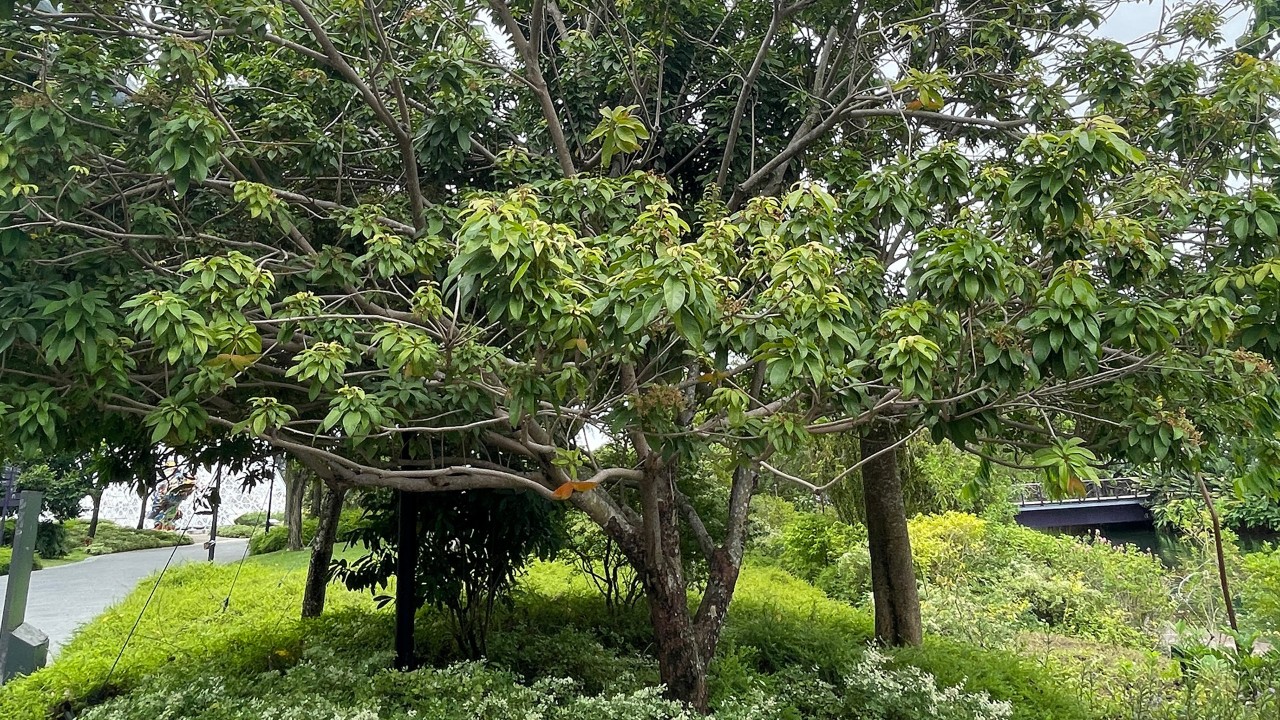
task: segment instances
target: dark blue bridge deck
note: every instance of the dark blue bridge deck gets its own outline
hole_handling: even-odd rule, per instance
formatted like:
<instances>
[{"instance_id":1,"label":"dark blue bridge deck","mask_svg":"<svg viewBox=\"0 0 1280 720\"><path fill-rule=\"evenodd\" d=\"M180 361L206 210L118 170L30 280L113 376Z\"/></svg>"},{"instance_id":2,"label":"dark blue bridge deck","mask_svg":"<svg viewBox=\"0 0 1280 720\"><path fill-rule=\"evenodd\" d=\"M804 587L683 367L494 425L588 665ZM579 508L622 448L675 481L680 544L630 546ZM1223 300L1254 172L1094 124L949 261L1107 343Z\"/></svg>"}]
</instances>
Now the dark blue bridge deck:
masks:
<instances>
[{"instance_id":1,"label":"dark blue bridge deck","mask_svg":"<svg viewBox=\"0 0 1280 720\"><path fill-rule=\"evenodd\" d=\"M1047 499L1040 484L1030 484L1020 489L1016 522L1026 527L1043 528L1110 525L1149 522L1150 515L1146 502L1149 495L1133 478L1114 478L1089 486L1085 497L1068 499Z\"/></svg>"}]
</instances>

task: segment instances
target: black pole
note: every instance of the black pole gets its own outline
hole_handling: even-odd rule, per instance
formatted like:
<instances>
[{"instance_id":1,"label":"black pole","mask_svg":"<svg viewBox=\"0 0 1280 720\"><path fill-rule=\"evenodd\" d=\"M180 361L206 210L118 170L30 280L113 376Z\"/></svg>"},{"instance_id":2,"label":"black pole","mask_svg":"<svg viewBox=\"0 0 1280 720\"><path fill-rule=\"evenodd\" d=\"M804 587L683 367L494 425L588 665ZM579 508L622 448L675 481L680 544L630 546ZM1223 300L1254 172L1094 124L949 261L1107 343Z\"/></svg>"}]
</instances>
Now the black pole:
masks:
<instances>
[{"instance_id":1,"label":"black pole","mask_svg":"<svg viewBox=\"0 0 1280 720\"><path fill-rule=\"evenodd\" d=\"M218 521L220 502L220 485L222 477L222 468L220 465L215 475L214 486L213 490L210 496L212 515L210 529L210 537L207 543L208 555L208 561L212 562L214 560L217 536Z\"/></svg>"},{"instance_id":2,"label":"black pole","mask_svg":"<svg viewBox=\"0 0 1280 720\"><path fill-rule=\"evenodd\" d=\"M414 621L417 608L416 577L416 567L418 563L419 547L417 535L418 503L416 494L397 489L399 515L398 522L396 572L397 581L395 603L396 625L395 641L396 667L401 670L413 669L415 662L414 633Z\"/></svg>"},{"instance_id":3,"label":"black pole","mask_svg":"<svg viewBox=\"0 0 1280 720\"><path fill-rule=\"evenodd\" d=\"M271 528L272 501L274 492L274 487L275 473L273 472L271 476L268 493L268 498L266 511L265 532L269 532Z\"/></svg>"}]
</instances>

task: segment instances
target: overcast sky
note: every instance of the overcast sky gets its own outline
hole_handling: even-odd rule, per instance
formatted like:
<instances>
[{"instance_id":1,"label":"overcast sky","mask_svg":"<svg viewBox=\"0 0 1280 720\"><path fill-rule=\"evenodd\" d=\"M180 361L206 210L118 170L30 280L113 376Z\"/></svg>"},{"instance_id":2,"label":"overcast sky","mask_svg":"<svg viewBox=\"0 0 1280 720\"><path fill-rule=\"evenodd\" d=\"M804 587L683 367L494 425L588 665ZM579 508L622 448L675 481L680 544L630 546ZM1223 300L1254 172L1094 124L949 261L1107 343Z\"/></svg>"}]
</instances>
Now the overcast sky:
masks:
<instances>
[{"instance_id":1,"label":"overcast sky","mask_svg":"<svg viewBox=\"0 0 1280 720\"><path fill-rule=\"evenodd\" d=\"M1107 20L1100 29L1099 33L1122 42L1128 42L1151 32L1159 26L1162 15L1171 17L1176 10L1190 3L1180 1L1157 0L1126 2L1122 3ZM1225 43L1230 44L1244 32L1249 15L1246 3L1227 0L1218 0L1218 5L1225 8L1224 15L1228 18L1222 32Z\"/></svg>"}]
</instances>

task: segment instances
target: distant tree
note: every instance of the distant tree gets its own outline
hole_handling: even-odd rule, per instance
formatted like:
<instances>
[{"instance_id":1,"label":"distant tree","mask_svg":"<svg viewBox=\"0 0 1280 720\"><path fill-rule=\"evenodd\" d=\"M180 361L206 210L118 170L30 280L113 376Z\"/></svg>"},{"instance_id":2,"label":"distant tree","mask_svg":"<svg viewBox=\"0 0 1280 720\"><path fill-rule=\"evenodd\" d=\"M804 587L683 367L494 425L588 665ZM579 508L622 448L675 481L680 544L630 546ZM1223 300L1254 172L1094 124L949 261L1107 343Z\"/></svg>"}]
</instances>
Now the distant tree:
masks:
<instances>
[{"instance_id":1,"label":"distant tree","mask_svg":"<svg viewBox=\"0 0 1280 720\"><path fill-rule=\"evenodd\" d=\"M73 458L63 459L59 458L62 462L32 464L24 467L18 478L17 485L20 490L31 490L43 493L42 509L59 522L79 517L81 500L89 494L92 475Z\"/></svg>"}]
</instances>

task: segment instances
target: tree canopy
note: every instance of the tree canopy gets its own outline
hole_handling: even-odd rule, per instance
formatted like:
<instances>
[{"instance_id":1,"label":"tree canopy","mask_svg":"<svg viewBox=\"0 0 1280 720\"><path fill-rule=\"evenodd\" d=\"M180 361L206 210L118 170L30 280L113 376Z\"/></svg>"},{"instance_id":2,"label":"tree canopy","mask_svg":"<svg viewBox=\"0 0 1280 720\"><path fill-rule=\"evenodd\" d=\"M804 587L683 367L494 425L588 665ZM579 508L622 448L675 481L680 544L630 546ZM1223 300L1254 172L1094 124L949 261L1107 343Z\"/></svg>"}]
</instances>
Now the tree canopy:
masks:
<instances>
[{"instance_id":1,"label":"tree canopy","mask_svg":"<svg viewBox=\"0 0 1280 720\"><path fill-rule=\"evenodd\" d=\"M750 497L762 471L822 489L835 480L794 476L768 462L820 433L888 431L887 451L923 430L997 463L1042 468L1056 492L1074 493L1109 460L1219 468L1264 491L1277 455L1274 359L1280 347L1276 112L1280 69L1272 59L1273 8L1192 3L1128 46L1095 32L1114 3L1017 0L973 2L468 2L176 1L42 4L1 22L0 95L0 409L10 441L31 452L69 442L64 426L104 415L144 422L152 442L177 447L242 432L292 454L329 482L427 491L514 487L575 504L616 539L645 579L667 685L697 704L741 560ZM678 465L712 444L725 447L736 463L723 531L713 535L676 482ZM695 614L686 607L679 534L694 536L712 576ZM1233 46L1220 33L1226 18L1245 12L1251 30ZM626 447L615 464L598 462L603 441Z\"/></svg>"}]
</instances>

